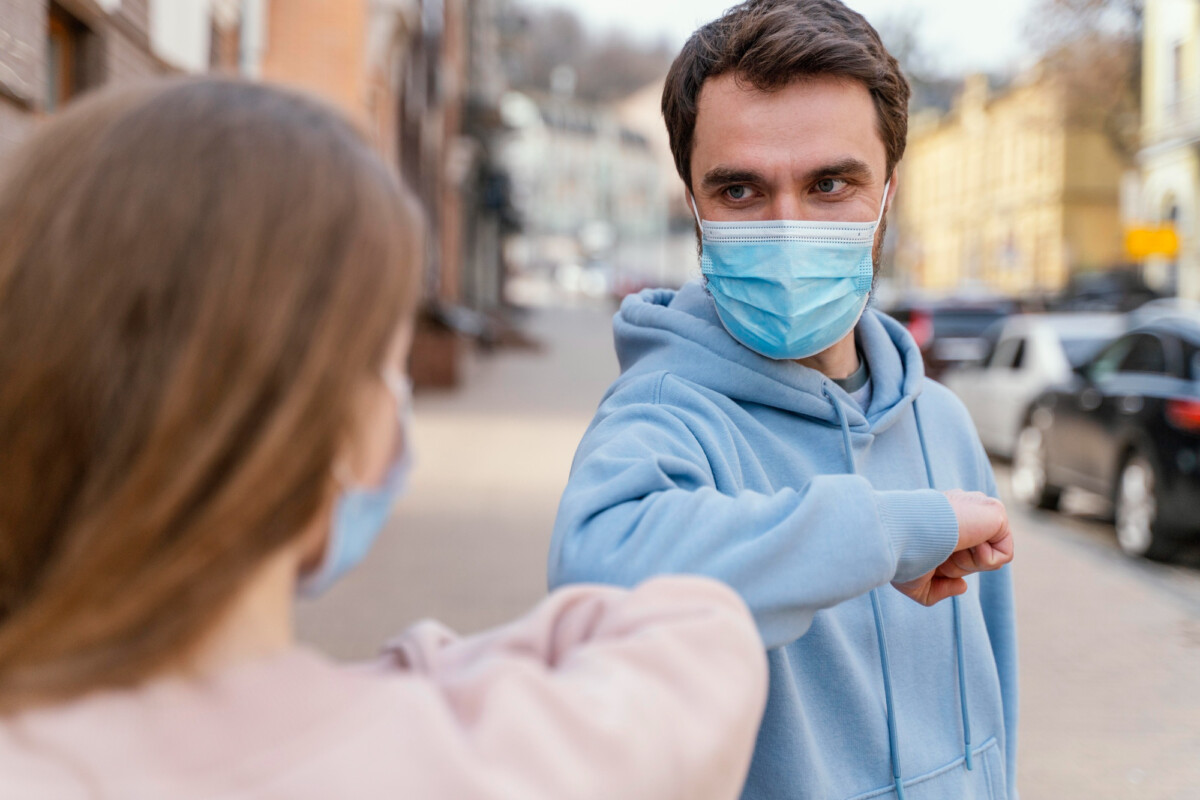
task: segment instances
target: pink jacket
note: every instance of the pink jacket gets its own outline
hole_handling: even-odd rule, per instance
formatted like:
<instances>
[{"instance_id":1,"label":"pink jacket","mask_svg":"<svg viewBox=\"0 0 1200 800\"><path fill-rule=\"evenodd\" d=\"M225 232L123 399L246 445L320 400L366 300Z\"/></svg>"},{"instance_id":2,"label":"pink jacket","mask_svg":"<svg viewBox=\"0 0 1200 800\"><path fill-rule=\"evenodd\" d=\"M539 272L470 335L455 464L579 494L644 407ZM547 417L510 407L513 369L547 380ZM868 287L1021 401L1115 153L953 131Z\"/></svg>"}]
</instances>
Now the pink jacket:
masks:
<instances>
[{"instance_id":1,"label":"pink jacket","mask_svg":"<svg viewBox=\"0 0 1200 800\"><path fill-rule=\"evenodd\" d=\"M657 578L632 591L588 585L556 591L523 619L474 637L460 638L435 622L421 623L388 645L380 662L343 668L312 652L296 649L262 662L238 667L203 682L164 678L132 691L102 692L72 703L0 719L0 797L45 800L96 798L127 800L187 800L194 798L366 799L371 798L540 800L674 798L700 800L736 797L748 766L766 693L765 656L746 608L731 590L706 578Z\"/></svg>"}]
</instances>

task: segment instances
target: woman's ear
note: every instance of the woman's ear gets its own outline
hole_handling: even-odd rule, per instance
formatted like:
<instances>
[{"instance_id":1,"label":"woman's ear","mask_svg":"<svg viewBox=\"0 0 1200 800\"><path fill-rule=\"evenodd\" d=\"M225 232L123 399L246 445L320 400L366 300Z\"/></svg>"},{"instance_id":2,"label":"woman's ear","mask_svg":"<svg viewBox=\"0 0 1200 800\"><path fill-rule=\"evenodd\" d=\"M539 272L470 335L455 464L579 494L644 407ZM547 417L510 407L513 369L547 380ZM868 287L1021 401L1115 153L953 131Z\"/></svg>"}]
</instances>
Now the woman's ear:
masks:
<instances>
[{"instance_id":1,"label":"woman's ear","mask_svg":"<svg viewBox=\"0 0 1200 800\"><path fill-rule=\"evenodd\" d=\"M297 580L318 568L323 560L331 530L334 505L340 492L339 483L331 470L324 487L323 496L316 513L295 543L298 556L298 569Z\"/></svg>"}]
</instances>

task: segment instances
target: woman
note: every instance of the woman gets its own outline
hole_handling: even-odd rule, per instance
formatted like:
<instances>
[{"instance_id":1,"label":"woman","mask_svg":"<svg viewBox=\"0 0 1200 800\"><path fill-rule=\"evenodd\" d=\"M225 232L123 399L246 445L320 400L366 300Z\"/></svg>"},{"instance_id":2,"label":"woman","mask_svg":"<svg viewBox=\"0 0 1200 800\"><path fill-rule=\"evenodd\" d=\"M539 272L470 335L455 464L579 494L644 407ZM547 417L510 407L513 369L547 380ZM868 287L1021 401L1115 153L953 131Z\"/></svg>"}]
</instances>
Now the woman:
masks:
<instances>
[{"instance_id":1,"label":"woman","mask_svg":"<svg viewBox=\"0 0 1200 800\"><path fill-rule=\"evenodd\" d=\"M403 370L418 287L419 227L408 198L352 127L311 99L261 86L204 79L164 82L84 101L51 121L6 163L0 188L0 797L723 798L737 795L766 693L763 652L744 608L731 591L700 578L666 578L631 591L586 586L552 596L520 622L465 640L429 622L399 637L376 664L342 668L294 643L290 612L296 591L319 593L364 555L404 482L407 451Z\"/></svg>"}]
</instances>

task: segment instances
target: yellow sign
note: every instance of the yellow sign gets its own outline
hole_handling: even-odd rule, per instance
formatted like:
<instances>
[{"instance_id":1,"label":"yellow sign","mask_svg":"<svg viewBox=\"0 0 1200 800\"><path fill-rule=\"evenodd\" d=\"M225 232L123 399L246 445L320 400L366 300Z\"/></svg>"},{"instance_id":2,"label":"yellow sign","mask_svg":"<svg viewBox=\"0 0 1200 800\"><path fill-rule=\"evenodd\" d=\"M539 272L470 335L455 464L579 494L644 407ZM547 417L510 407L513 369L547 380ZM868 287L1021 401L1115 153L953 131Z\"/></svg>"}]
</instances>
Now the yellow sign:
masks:
<instances>
[{"instance_id":1,"label":"yellow sign","mask_svg":"<svg viewBox=\"0 0 1200 800\"><path fill-rule=\"evenodd\" d=\"M1126 250L1134 260L1140 260L1152 256L1174 257L1178 254L1179 246L1178 236L1174 228L1169 226L1163 226L1154 228L1149 227L1130 229L1126 236Z\"/></svg>"}]
</instances>

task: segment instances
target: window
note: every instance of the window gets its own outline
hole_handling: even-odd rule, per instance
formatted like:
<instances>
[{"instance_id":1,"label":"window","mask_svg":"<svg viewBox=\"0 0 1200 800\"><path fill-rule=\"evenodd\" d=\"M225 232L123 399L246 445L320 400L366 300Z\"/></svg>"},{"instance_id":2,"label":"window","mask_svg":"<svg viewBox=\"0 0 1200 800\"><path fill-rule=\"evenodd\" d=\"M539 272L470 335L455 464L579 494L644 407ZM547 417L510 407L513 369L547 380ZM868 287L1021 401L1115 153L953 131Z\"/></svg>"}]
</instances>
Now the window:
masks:
<instances>
[{"instance_id":1,"label":"window","mask_svg":"<svg viewBox=\"0 0 1200 800\"><path fill-rule=\"evenodd\" d=\"M1182 371L1186 374L1180 375L1185 379L1200 382L1200 346L1187 342L1183 342L1183 352L1181 361L1184 368Z\"/></svg>"},{"instance_id":2,"label":"window","mask_svg":"<svg viewBox=\"0 0 1200 800\"><path fill-rule=\"evenodd\" d=\"M1026 339L1021 339L1018 344L1018 347L1010 365L1011 370L1018 370L1023 367L1026 349Z\"/></svg>"},{"instance_id":3,"label":"window","mask_svg":"<svg viewBox=\"0 0 1200 800\"><path fill-rule=\"evenodd\" d=\"M1166 98L1168 109L1173 112L1178 112L1183 96L1183 43L1175 43L1171 48L1168 57L1168 69L1167 74L1169 83Z\"/></svg>"},{"instance_id":4,"label":"window","mask_svg":"<svg viewBox=\"0 0 1200 800\"><path fill-rule=\"evenodd\" d=\"M47 38L47 82L44 108L51 113L58 110L81 91L83 87L79 78L83 63L84 37L88 31L79 21L53 4L49 11Z\"/></svg>"},{"instance_id":5,"label":"window","mask_svg":"<svg viewBox=\"0 0 1200 800\"><path fill-rule=\"evenodd\" d=\"M1120 363L1119 371L1125 373L1135 373L1166 374L1167 370L1166 354L1162 343L1157 337L1147 334L1141 334L1133 337L1133 344Z\"/></svg>"},{"instance_id":6,"label":"window","mask_svg":"<svg viewBox=\"0 0 1200 800\"><path fill-rule=\"evenodd\" d=\"M1134 344L1134 337L1123 337L1105 349L1092 365L1089 371L1089 375L1092 381L1099 382L1109 377L1117 371L1119 365L1124 359Z\"/></svg>"},{"instance_id":7,"label":"window","mask_svg":"<svg viewBox=\"0 0 1200 800\"><path fill-rule=\"evenodd\" d=\"M1025 358L1026 342L1024 338L1003 340L997 346L989 364L989 368L1016 370L1021 369Z\"/></svg>"}]
</instances>

